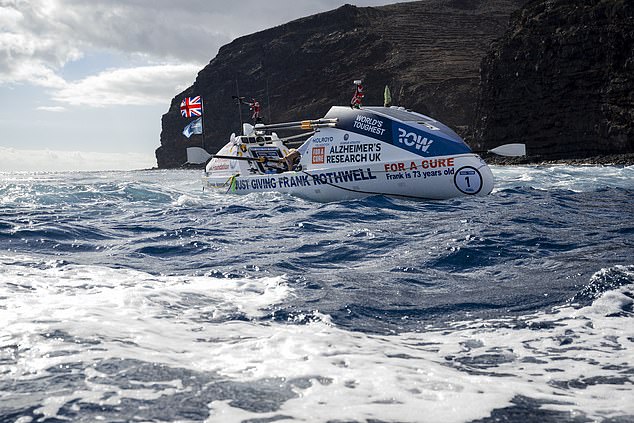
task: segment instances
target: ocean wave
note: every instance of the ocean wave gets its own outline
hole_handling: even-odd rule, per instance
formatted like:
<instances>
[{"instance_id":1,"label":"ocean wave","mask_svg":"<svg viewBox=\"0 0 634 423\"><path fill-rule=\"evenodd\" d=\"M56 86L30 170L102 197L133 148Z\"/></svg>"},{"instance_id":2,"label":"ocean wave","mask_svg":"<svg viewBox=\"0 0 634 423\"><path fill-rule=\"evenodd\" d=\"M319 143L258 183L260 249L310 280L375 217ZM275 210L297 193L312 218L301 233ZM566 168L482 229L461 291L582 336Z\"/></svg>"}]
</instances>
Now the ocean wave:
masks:
<instances>
[{"instance_id":1,"label":"ocean wave","mask_svg":"<svg viewBox=\"0 0 634 423\"><path fill-rule=\"evenodd\" d=\"M613 267L602 269L591 276L589 284L585 285L571 300L572 303L585 305L587 306L607 292L612 290L616 290L621 287L634 284L634 265L626 266L618 265Z\"/></svg>"},{"instance_id":2,"label":"ocean wave","mask_svg":"<svg viewBox=\"0 0 634 423\"><path fill-rule=\"evenodd\" d=\"M632 283L605 292L585 307L560 306L548 311L516 317L457 321L441 328L428 327L419 331L384 336L340 329L329 316L318 311L286 316L280 320L261 320L262 311L299 293L280 278L244 279L159 277L128 270L50 263L38 269L7 257L2 258L2 296L10 295L15 300L0 312L9 329L0 339L0 370L11 378L0 383L6 393L0 410L3 418L31 416L37 418L125 419L132 414L144 420L187 420L224 419L230 421L279 419L283 416L296 421L329 420L361 421L368 420L418 422L422 407L431 421L462 422L494 416L501 419L540 415L553 422L581 419L628 419L634 412L627 395L632 392L631 333L622 330L631 326L632 313L614 313L632 302ZM28 392L31 406L20 406L18 398ZM606 268L597 273L597 277L623 268ZM44 389L32 390L34 382Z\"/></svg>"},{"instance_id":3,"label":"ocean wave","mask_svg":"<svg viewBox=\"0 0 634 423\"><path fill-rule=\"evenodd\" d=\"M542 190L551 190L556 189L574 192L585 192L611 188L626 189L630 191L634 190L634 166L578 166L556 165L535 165L531 166L491 166L496 182L496 192L508 189L531 188Z\"/></svg>"},{"instance_id":4,"label":"ocean wave","mask_svg":"<svg viewBox=\"0 0 634 423\"><path fill-rule=\"evenodd\" d=\"M198 171L179 171L0 174L0 318L4 322L0 340L0 420L132 420L267 420L398 421L420 421L420 409L429 410L429 420L457 421L538 417L552 421L627 419L634 414L626 398L631 391L632 311L632 189L629 169L498 168L498 190L488 197L432 201L412 201L379 196L337 203L317 204L279 194L225 195L201 191Z\"/></svg>"}]
</instances>

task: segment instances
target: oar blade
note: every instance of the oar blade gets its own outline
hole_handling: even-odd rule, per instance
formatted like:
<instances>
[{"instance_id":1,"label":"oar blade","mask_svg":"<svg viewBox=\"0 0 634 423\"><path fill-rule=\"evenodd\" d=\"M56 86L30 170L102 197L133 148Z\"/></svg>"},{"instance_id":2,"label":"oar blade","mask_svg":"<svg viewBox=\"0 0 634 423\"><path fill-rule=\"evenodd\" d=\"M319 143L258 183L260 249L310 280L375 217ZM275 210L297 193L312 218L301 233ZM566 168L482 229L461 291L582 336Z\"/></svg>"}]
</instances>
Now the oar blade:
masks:
<instances>
[{"instance_id":1,"label":"oar blade","mask_svg":"<svg viewBox=\"0 0 634 423\"><path fill-rule=\"evenodd\" d=\"M526 145L519 143L508 144L502 145L493 149L489 150L489 152L502 156L513 157L526 156Z\"/></svg>"},{"instance_id":2,"label":"oar blade","mask_svg":"<svg viewBox=\"0 0 634 423\"><path fill-rule=\"evenodd\" d=\"M203 164L207 162L212 156L205 150L199 147L190 147L186 149L187 159L187 164Z\"/></svg>"}]
</instances>

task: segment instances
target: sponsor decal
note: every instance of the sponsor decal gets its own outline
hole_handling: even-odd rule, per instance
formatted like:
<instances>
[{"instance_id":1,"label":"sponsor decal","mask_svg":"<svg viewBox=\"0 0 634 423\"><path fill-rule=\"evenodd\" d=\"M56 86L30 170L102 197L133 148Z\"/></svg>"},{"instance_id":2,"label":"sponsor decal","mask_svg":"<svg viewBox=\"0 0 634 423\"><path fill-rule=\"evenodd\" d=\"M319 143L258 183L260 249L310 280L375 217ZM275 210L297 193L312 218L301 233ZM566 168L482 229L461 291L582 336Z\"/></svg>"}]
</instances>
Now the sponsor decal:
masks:
<instances>
[{"instance_id":1,"label":"sponsor decal","mask_svg":"<svg viewBox=\"0 0 634 423\"><path fill-rule=\"evenodd\" d=\"M366 153L360 153L356 154L334 155L328 155L325 162L330 164L347 163L354 163L373 162L377 162L381 161L381 157L380 153L364 154Z\"/></svg>"},{"instance_id":2,"label":"sponsor decal","mask_svg":"<svg viewBox=\"0 0 634 423\"><path fill-rule=\"evenodd\" d=\"M237 191L250 190L262 190L273 189L277 188L277 180L271 176L267 178L261 178L249 180L238 178L236 178L235 187Z\"/></svg>"},{"instance_id":3,"label":"sponsor decal","mask_svg":"<svg viewBox=\"0 0 634 423\"><path fill-rule=\"evenodd\" d=\"M289 176L267 177L249 179L241 178L236 178L235 187L237 191L265 190L323 185L336 185L349 182L358 182L378 179L369 168L363 169L357 169L295 175Z\"/></svg>"},{"instance_id":4,"label":"sponsor decal","mask_svg":"<svg viewBox=\"0 0 634 423\"><path fill-rule=\"evenodd\" d=\"M419 150L423 152L427 152L433 141L422 135L418 134L414 132L408 132L402 128L398 128L398 142L408 147L414 147L415 150Z\"/></svg>"},{"instance_id":5,"label":"sponsor decal","mask_svg":"<svg viewBox=\"0 0 634 423\"><path fill-rule=\"evenodd\" d=\"M334 142L334 137L330 136L325 136L327 137L315 137L312 139L312 143L316 144L320 144L321 143L326 144Z\"/></svg>"},{"instance_id":6,"label":"sponsor decal","mask_svg":"<svg viewBox=\"0 0 634 423\"><path fill-rule=\"evenodd\" d=\"M450 158L428 159L420 161L420 167L424 169L432 168L449 167L454 167L455 158L451 157Z\"/></svg>"},{"instance_id":7,"label":"sponsor decal","mask_svg":"<svg viewBox=\"0 0 634 423\"><path fill-rule=\"evenodd\" d=\"M226 170L230 169L230 168L229 164L225 163L222 163L218 164L213 164L211 168L212 171L219 171Z\"/></svg>"},{"instance_id":8,"label":"sponsor decal","mask_svg":"<svg viewBox=\"0 0 634 423\"><path fill-rule=\"evenodd\" d=\"M381 143L372 143L370 144L358 144L338 145L332 146L329 150L329 154L339 154L358 153L362 153L381 152Z\"/></svg>"},{"instance_id":9,"label":"sponsor decal","mask_svg":"<svg viewBox=\"0 0 634 423\"><path fill-rule=\"evenodd\" d=\"M336 184L348 182L354 182L378 179L371 171L368 167L367 169L359 169L320 173L311 175L312 179L313 185L328 184Z\"/></svg>"},{"instance_id":10,"label":"sponsor decal","mask_svg":"<svg viewBox=\"0 0 634 423\"><path fill-rule=\"evenodd\" d=\"M353 127L362 131L381 136L385 134L386 130L383 126L384 125L384 121L380 119L372 118L367 116L361 115L357 115L353 123Z\"/></svg>"},{"instance_id":11,"label":"sponsor decal","mask_svg":"<svg viewBox=\"0 0 634 423\"><path fill-rule=\"evenodd\" d=\"M439 159L426 159L419 161L388 163L384 164L384 168L387 180L394 180L418 178L424 179L441 176L454 175L455 171L454 167L455 159L454 157Z\"/></svg>"},{"instance_id":12,"label":"sponsor decal","mask_svg":"<svg viewBox=\"0 0 634 423\"><path fill-rule=\"evenodd\" d=\"M465 194L470 195L474 195L479 193L482 188L482 177L479 171L473 167L469 166L465 166L456 171L454 178L454 183L458 190Z\"/></svg>"},{"instance_id":13,"label":"sponsor decal","mask_svg":"<svg viewBox=\"0 0 634 423\"><path fill-rule=\"evenodd\" d=\"M312 150L312 164L323 164L325 161L325 147L313 147Z\"/></svg>"},{"instance_id":14,"label":"sponsor decal","mask_svg":"<svg viewBox=\"0 0 634 423\"><path fill-rule=\"evenodd\" d=\"M381 143L372 143L368 144L358 144L336 145L329 148L328 155L325 162L331 164L344 163L378 162L381 161Z\"/></svg>"},{"instance_id":15,"label":"sponsor decal","mask_svg":"<svg viewBox=\"0 0 634 423\"><path fill-rule=\"evenodd\" d=\"M288 188L302 186L311 186L310 180L308 175L296 175L294 176L284 176L279 178L279 188Z\"/></svg>"},{"instance_id":16,"label":"sponsor decal","mask_svg":"<svg viewBox=\"0 0 634 423\"><path fill-rule=\"evenodd\" d=\"M435 156L447 156L472 152L470 148L459 139L452 139L452 135L445 135L441 129L427 122L417 122L420 126L411 126L404 122L397 121L374 113L368 110L353 110L348 111L340 111L338 115L339 121L336 128L376 139L424 157Z\"/></svg>"}]
</instances>

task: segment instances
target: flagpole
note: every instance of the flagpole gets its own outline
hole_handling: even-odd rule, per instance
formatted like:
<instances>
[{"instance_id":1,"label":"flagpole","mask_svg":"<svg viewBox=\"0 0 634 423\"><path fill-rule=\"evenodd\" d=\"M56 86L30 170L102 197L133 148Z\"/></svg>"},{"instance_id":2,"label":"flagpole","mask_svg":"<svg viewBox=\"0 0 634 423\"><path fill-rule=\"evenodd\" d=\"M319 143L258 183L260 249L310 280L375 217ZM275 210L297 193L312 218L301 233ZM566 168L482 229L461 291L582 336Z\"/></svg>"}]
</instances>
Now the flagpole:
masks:
<instances>
[{"instance_id":1,"label":"flagpole","mask_svg":"<svg viewBox=\"0 0 634 423\"><path fill-rule=\"evenodd\" d=\"M269 81L267 77L266 84L267 101L268 115L268 122L270 123L272 122L271 117L271 109L269 91Z\"/></svg>"},{"instance_id":2,"label":"flagpole","mask_svg":"<svg viewBox=\"0 0 634 423\"><path fill-rule=\"evenodd\" d=\"M201 97L201 116L202 142L202 147L206 152L205 143L205 133L204 126L205 128L204 121L204 100L202 96Z\"/></svg>"},{"instance_id":3,"label":"flagpole","mask_svg":"<svg viewBox=\"0 0 634 423\"><path fill-rule=\"evenodd\" d=\"M243 123L241 108L241 103L240 99L239 90L238 80L237 78L235 79L236 85L236 95L238 99L238 105L240 120L240 134L242 133Z\"/></svg>"}]
</instances>

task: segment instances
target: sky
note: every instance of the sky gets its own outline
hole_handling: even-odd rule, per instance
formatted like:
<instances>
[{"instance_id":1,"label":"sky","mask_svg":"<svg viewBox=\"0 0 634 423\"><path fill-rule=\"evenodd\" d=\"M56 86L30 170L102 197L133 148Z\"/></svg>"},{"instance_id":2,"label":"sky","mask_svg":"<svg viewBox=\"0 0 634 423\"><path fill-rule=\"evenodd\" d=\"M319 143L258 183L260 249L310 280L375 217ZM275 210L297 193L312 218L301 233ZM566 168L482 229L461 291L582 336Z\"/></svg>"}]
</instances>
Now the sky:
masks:
<instances>
[{"instance_id":1,"label":"sky","mask_svg":"<svg viewBox=\"0 0 634 423\"><path fill-rule=\"evenodd\" d=\"M160 144L161 116L167 112L171 99L194 82L197 74L217 53L220 47L241 36L279 25L297 18L333 9L347 3L359 6L375 6L400 2L387 0L243 0L230 2L209 0L0 0L0 171L117 170L144 169L156 166L154 151Z\"/></svg>"}]
</instances>

